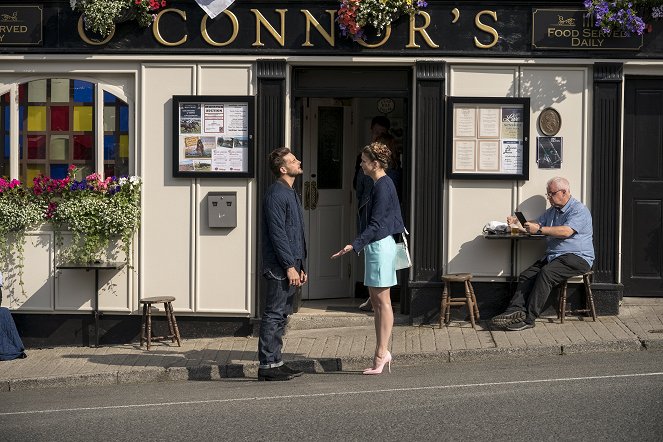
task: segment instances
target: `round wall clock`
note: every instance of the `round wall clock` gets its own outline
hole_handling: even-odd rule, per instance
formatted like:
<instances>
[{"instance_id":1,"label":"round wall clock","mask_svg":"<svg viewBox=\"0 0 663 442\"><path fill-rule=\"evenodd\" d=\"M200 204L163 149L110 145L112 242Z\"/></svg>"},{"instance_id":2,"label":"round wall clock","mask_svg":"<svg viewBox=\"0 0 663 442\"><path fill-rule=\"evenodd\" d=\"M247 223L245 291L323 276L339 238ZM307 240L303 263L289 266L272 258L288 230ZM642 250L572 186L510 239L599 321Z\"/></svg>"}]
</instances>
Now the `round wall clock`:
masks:
<instances>
[{"instance_id":1,"label":"round wall clock","mask_svg":"<svg viewBox=\"0 0 663 442\"><path fill-rule=\"evenodd\" d=\"M547 136L555 136L559 131L561 127L561 116L555 109L551 108L545 108L539 116L538 122L539 128L542 133Z\"/></svg>"},{"instance_id":2,"label":"round wall clock","mask_svg":"<svg viewBox=\"0 0 663 442\"><path fill-rule=\"evenodd\" d=\"M393 100L389 98L382 98L377 101L377 110L381 113L386 114L391 113L394 109L395 105Z\"/></svg>"}]
</instances>

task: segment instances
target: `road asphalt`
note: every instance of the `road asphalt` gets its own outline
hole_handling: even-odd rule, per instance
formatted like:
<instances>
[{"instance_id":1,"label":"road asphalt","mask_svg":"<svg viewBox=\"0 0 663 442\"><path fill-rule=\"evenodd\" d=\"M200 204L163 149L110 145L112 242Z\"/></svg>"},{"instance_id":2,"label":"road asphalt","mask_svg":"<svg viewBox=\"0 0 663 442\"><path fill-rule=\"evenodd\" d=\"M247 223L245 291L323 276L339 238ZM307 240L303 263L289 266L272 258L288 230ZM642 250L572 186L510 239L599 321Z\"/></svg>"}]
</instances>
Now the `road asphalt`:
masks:
<instances>
[{"instance_id":1,"label":"road asphalt","mask_svg":"<svg viewBox=\"0 0 663 442\"><path fill-rule=\"evenodd\" d=\"M599 316L595 322L586 317L568 317L563 325L554 317L540 318L534 328L521 331L506 331L496 328L486 321L479 322L475 330L468 322L458 320L440 328L436 325L413 326L396 324L390 344L395 366L433 360L448 362L559 355L589 352L637 352L663 349L663 298L626 298L618 316ZM231 377L257 378L257 337L225 337L209 339L188 339L183 335L181 347L169 341L154 343L149 352L137 343L92 347L61 347L26 350L28 358L0 362L0 392L56 387L70 387L191 380L212 380ZM290 328L284 338L283 358L289 365L311 372L331 372L362 369L371 364L375 345L374 327L365 322L350 320L345 324L337 322L330 328Z\"/></svg>"}]
</instances>

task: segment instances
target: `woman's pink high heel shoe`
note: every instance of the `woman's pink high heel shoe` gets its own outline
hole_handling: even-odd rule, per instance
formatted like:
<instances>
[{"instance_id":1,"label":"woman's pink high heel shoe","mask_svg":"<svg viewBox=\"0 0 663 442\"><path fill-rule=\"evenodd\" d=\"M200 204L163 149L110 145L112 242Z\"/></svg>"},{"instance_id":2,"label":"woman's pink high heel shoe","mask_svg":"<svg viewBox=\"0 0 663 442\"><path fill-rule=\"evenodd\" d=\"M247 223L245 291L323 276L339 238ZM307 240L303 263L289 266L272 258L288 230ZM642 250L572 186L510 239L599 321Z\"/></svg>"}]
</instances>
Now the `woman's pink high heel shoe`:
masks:
<instances>
[{"instance_id":1,"label":"woman's pink high heel shoe","mask_svg":"<svg viewBox=\"0 0 663 442\"><path fill-rule=\"evenodd\" d=\"M392 359L392 357L389 351L387 351L386 355L382 358L380 363L374 368L368 368L363 371L363 375L376 375L381 374L386 363L388 368L388 372L391 373L390 366Z\"/></svg>"}]
</instances>

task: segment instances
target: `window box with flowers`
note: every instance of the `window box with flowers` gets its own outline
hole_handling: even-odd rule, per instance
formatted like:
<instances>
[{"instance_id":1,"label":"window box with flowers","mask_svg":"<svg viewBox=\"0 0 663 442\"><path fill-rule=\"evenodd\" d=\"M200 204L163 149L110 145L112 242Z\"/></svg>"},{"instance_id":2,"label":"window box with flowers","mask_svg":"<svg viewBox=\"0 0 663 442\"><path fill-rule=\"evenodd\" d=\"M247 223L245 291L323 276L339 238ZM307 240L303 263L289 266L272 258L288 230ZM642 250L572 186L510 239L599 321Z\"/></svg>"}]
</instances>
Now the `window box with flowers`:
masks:
<instances>
[{"instance_id":1,"label":"window box with flowers","mask_svg":"<svg viewBox=\"0 0 663 442\"><path fill-rule=\"evenodd\" d=\"M426 1L422 0L340 0L340 7L337 13L337 20L342 35L356 41L366 39L367 28L373 28L377 35L381 36L384 31L393 21L406 14L413 14L422 9L428 6Z\"/></svg>"},{"instance_id":2,"label":"window box with flowers","mask_svg":"<svg viewBox=\"0 0 663 442\"><path fill-rule=\"evenodd\" d=\"M7 181L0 178L0 252L5 274L18 276L19 284L23 289L23 247L26 231L34 229L41 224L50 223L55 233L56 262L86 263L109 258L105 255L117 240L120 248L115 253L122 252L130 265L132 239L140 226L140 196L141 182L138 177L109 177L103 180L95 173L79 181L75 179L78 170L72 165L65 179L53 179L41 176L34 179L33 187L25 186L17 180ZM64 247L63 232L71 232L71 241ZM14 264L10 270L10 263Z\"/></svg>"},{"instance_id":3,"label":"window box with flowers","mask_svg":"<svg viewBox=\"0 0 663 442\"><path fill-rule=\"evenodd\" d=\"M153 22L158 10L166 6L166 0L70 0L71 9L82 12L86 29L97 33L106 38L114 30L115 24L131 20L136 20L140 26L145 27L150 26Z\"/></svg>"},{"instance_id":4,"label":"window box with flowers","mask_svg":"<svg viewBox=\"0 0 663 442\"><path fill-rule=\"evenodd\" d=\"M593 15L595 26L601 29L603 33L607 34L611 32L623 32L627 35L642 35L646 32L651 32L652 28L651 19L659 19L663 18L663 0L584 0L584 5L587 9L589 14Z\"/></svg>"}]
</instances>

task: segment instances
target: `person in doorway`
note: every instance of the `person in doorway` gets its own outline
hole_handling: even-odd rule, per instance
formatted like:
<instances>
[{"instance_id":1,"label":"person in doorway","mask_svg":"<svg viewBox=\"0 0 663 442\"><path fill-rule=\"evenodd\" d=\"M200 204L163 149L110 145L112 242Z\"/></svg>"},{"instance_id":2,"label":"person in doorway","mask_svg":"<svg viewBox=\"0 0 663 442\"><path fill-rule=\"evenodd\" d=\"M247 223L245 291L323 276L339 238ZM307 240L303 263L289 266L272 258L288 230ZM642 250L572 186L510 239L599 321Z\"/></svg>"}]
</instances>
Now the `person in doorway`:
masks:
<instances>
[{"instance_id":1,"label":"person in doorway","mask_svg":"<svg viewBox=\"0 0 663 442\"><path fill-rule=\"evenodd\" d=\"M551 206L535 221L529 221L523 226L530 234L542 234L546 236L547 248L544 256L520 274L516 290L506 311L492 319L492 324L514 331L535 327L535 320L541 313L552 288L571 277L587 272L591 268L594 258L592 217L586 206L571 196L569 182L565 178L556 177L549 180L546 187L546 195ZM517 224L517 218L510 215L507 219L507 224Z\"/></svg>"},{"instance_id":2,"label":"person in doorway","mask_svg":"<svg viewBox=\"0 0 663 442\"><path fill-rule=\"evenodd\" d=\"M370 197L373 184L373 180L363 172L361 165L362 157L361 152L357 157L353 182L353 188L356 192L358 212L357 227L357 233L361 232L360 226L363 218L365 221L366 215L366 205ZM384 116L376 116L372 119L370 127L371 137L371 142L375 142L378 137L388 134L391 125L389 119ZM359 309L363 311L372 311L373 309L369 296L367 300L360 304Z\"/></svg>"},{"instance_id":3,"label":"person in doorway","mask_svg":"<svg viewBox=\"0 0 663 442\"><path fill-rule=\"evenodd\" d=\"M363 148L361 166L364 173L372 179L374 183L366 209L367 223L361 225L361 231L351 244L345 246L330 258L337 258L353 250L359 253L364 249L365 265L364 284L368 287L371 302L375 312L376 347L372 366L362 372L367 375L381 374L386 364L389 370L392 356L388 349L389 340L391 335L394 319L389 288L397 284L395 266L396 244L392 235L402 233L404 229L400 206L393 181L386 174L390 160L390 150L383 144L375 142Z\"/></svg>"},{"instance_id":4,"label":"person in doorway","mask_svg":"<svg viewBox=\"0 0 663 442\"><path fill-rule=\"evenodd\" d=\"M262 232L262 273L267 282L267 291L264 312L262 318L258 346L259 366L258 381L286 381L304 373L283 364L281 352L283 344L282 338L288 315L292 310L293 297L297 289L307 282L307 275L305 271L306 247L304 231L304 220L301 202L293 187L296 177L303 173L301 163L288 148L282 147L271 152L269 156L269 167L278 179L267 189L263 203Z\"/></svg>"}]
</instances>

